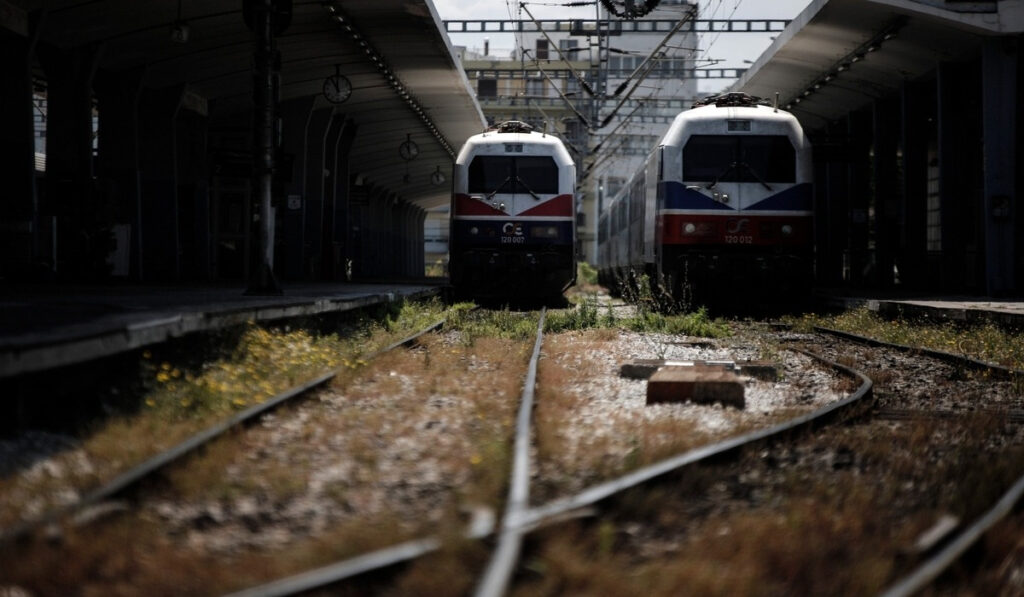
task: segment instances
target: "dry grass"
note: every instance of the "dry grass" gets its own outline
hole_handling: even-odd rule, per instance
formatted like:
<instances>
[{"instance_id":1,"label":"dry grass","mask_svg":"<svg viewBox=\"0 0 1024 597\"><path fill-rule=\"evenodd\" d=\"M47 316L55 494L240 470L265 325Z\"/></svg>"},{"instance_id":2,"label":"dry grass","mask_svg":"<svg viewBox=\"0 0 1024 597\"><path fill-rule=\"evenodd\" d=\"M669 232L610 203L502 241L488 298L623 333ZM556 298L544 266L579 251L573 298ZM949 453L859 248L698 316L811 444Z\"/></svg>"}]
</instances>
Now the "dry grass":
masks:
<instances>
[{"instance_id":1,"label":"dry grass","mask_svg":"<svg viewBox=\"0 0 1024 597\"><path fill-rule=\"evenodd\" d=\"M342 526L328 534L272 554L211 555L191 548L175 538L165 536L162 529L151 520L130 518L78 531L68 529L60 542L50 542L40 539L16 546L5 546L0 553L6 563L0 570L0 582L7 586L18 586L36 595L138 596L216 595L269 581L279 577L410 539L410 533L389 519L379 517L362 520L356 525Z\"/></svg>"},{"instance_id":2,"label":"dry grass","mask_svg":"<svg viewBox=\"0 0 1024 597\"><path fill-rule=\"evenodd\" d=\"M808 315L790 321L798 330L810 330L812 326L823 326L846 331L896 344L939 350L999 364L1024 371L1024 334L1006 331L991 323L969 326L952 323L936 323L924 320L886 320L866 308L859 308L834 316L827 317Z\"/></svg>"},{"instance_id":3,"label":"dry grass","mask_svg":"<svg viewBox=\"0 0 1024 597\"><path fill-rule=\"evenodd\" d=\"M397 588L419 587L428 590L470 586L487 554L486 546L461 540L466 508L482 504L497 509L506 491L509 443L529 349L526 342L479 337L471 345L428 334L415 349L395 351L348 372L317 399L279 411L273 421L220 440L167 473L160 497L176 505L228 503L244 495L282 508L295 499L307 499L333 521L325 534L304 537L300 531L283 549L247 549L229 556L194 541L197 530L163 526L154 514L127 514L122 522L68 535L57 546L40 541L0 556L21 567L16 573L0 573L0 585L8 581L40 594L209 594L232 590L424 535L439 534L446 540L444 549L395 580ZM347 461L349 474L324 482L313 492L315 473ZM304 425L280 426L301 416L306 418ZM357 584L346 592L361 594ZM423 474L436 480L416 481Z\"/></svg>"},{"instance_id":4,"label":"dry grass","mask_svg":"<svg viewBox=\"0 0 1024 597\"><path fill-rule=\"evenodd\" d=\"M143 352L140 367L145 372L148 391L140 400L138 410L108 418L82 434L80 450L54 458L62 472L58 476L44 471L0 478L0 526L7 526L24 517L27 511L39 513L55 506L69 487L82 491L100 484L126 469L247 407L261 402L317 375L338 367L344 370L358 368L363 362L360 357L440 318L443 309L437 302L419 305L407 304L377 322L365 322L348 337L340 338L336 335L316 336L301 330L294 331L266 329L252 325L241 337L238 344L225 357L205 363L198 370L186 370L170 362L158 360L148 351Z\"/></svg>"},{"instance_id":5,"label":"dry grass","mask_svg":"<svg viewBox=\"0 0 1024 597\"><path fill-rule=\"evenodd\" d=\"M674 481L623 496L616 509L592 524L555 527L539 536L533 559L527 563L515 595L872 595L912 568L915 560L905 555L917 536L947 511L969 522L992 504L1024 470L1024 447L993 451L993 438L1002 437L1005 422L996 417L980 416L958 421L920 421L889 426L863 425L832 429L805 439L794 449L808 456L798 465L767 465L762 454L751 454L727 469L691 468ZM1003 594L1010 571L1024 569L1024 544L1019 540L1020 516L988 535L984 552L994 571L951 594ZM836 471L817 455L838 451L854 455L853 466ZM792 455L794 448L779 446L773 449Z\"/></svg>"}]
</instances>

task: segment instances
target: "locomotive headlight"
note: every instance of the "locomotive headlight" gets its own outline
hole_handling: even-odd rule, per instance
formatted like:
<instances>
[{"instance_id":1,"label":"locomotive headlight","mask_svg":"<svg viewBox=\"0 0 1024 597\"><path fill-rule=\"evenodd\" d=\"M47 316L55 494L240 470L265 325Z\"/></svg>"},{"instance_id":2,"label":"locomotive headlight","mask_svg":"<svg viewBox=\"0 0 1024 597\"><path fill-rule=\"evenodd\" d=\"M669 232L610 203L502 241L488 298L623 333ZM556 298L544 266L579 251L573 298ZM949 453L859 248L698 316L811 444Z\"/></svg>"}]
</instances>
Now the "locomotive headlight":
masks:
<instances>
[{"instance_id":1,"label":"locomotive headlight","mask_svg":"<svg viewBox=\"0 0 1024 597\"><path fill-rule=\"evenodd\" d=\"M479 234L479 230L476 226L472 226L469 231L471 235L475 235Z\"/></svg>"},{"instance_id":2,"label":"locomotive headlight","mask_svg":"<svg viewBox=\"0 0 1024 597\"><path fill-rule=\"evenodd\" d=\"M535 226L530 228L530 234L532 237L549 239L558 237L558 228L555 226Z\"/></svg>"},{"instance_id":3,"label":"locomotive headlight","mask_svg":"<svg viewBox=\"0 0 1024 597\"><path fill-rule=\"evenodd\" d=\"M784 224L783 226L782 224L781 231L782 235L787 236L791 236L793 232L792 226L788 224Z\"/></svg>"},{"instance_id":4,"label":"locomotive headlight","mask_svg":"<svg viewBox=\"0 0 1024 597\"><path fill-rule=\"evenodd\" d=\"M683 226L683 234L694 234L696 231L696 224L687 222Z\"/></svg>"}]
</instances>

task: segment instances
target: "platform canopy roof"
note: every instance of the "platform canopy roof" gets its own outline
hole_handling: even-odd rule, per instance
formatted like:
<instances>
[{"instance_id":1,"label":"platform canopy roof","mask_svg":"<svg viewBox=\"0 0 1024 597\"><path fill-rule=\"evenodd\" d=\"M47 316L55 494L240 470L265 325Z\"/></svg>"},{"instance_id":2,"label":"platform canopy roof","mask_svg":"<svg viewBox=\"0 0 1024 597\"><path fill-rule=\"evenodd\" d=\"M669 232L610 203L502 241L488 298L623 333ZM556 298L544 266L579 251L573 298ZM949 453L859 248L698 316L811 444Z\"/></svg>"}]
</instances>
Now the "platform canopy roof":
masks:
<instances>
[{"instance_id":1,"label":"platform canopy roof","mask_svg":"<svg viewBox=\"0 0 1024 597\"><path fill-rule=\"evenodd\" d=\"M899 91L905 81L913 81L929 74L943 61L956 61L977 53L986 37L1017 34L1024 30L1024 2L1013 0L967 2L946 0L813 0L733 86L733 90L771 99L778 93L781 107L788 107L806 128L813 130L877 99Z\"/></svg>"},{"instance_id":2,"label":"platform canopy roof","mask_svg":"<svg viewBox=\"0 0 1024 597\"><path fill-rule=\"evenodd\" d=\"M430 175L439 169L448 179L453 155L470 135L483 131L485 120L431 0L293 0L290 24L276 40L281 54L281 101L308 96L325 106L330 105L322 95L324 79L338 72L351 82L352 94L338 109L359 125L350 167L366 181L428 209L447 202L451 183L433 184ZM37 29L40 43L61 48L99 51L97 67L107 73L135 76L141 71L146 88L172 88L183 85L215 114L247 107L251 101L254 38L243 18L243 0L0 0L0 25L30 36ZM408 134L419 149L419 156L405 164L398 151ZM180 28L187 28L187 41L181 42Z\"/></svg>"}]
</instances>

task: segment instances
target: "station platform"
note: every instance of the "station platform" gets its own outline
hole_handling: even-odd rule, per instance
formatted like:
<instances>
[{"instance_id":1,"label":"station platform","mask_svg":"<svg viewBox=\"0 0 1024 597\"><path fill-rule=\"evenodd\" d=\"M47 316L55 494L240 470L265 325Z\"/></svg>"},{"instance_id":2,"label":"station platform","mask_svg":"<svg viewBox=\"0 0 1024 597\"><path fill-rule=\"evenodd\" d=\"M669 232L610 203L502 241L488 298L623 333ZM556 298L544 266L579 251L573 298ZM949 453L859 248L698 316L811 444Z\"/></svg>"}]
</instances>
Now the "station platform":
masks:
<instances>
[{"instance_id":1,"label":"station platform","mask_svg":"<svg viewBox=\"0 0 1024 597\"><path fill-rule=\"evenodd\" d=\"M826 307L849 309L865 307L886 317L927 318L942 321L950 321L974 324L983 323L991 323L1013 329L1024 330L1024 298L1014 298L998 299L986 297L895 294L851 294L840 291L823 290L816 293L817 303Z\"/></svg>"},{"instance_id":2,"label":"station platform","mask_svg":"<svg viewBox=\"0 0 1024 597\"><path fill-rule=\"evenodd\" d=\"M441 293L441 281L425 281L421 283L303 283L284 286L282 296L246 296L244 286L88 286L0 285L0 379L81 363L155 344L194 333L214 331L250 321L269 322L340 312L407 299L423 298Z\"/></svg>"}]
</instances>

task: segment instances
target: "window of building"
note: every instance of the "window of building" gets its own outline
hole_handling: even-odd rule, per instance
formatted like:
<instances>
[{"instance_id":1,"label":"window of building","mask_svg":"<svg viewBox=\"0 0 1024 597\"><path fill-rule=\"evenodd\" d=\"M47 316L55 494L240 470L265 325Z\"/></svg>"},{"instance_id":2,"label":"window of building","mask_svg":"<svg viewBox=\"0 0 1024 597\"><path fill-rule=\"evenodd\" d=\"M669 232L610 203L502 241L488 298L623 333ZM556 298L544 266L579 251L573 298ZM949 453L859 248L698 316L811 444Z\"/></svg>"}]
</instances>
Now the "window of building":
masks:
<instances>
[{"instance_id":1,"label":"window of building","mask_svg":"<svg viewBox=\"0 0 1024 597\"><path fill-rule=\"evenodd\" d=\"M549 59L549 45L547 39L536 39L536 58L539 60L545 60Z\"/></svg>"},{"instance_id":2,"label":"window of building","mask_svg":"<svg viewBox=\"0 0 1024 597\"><path fill-rule=\"evenodd\" d=\"M571 76L566 79L565 90L566 94L577 94L581 89L580 85L579 80Z\"/></svg>"},{"instance_id":3,"label":"window of building","mask_svg":"<svg viewBox=\"0 0 1024 597\"><path fill-rule=\"evenodd\" d=\"M559 47L563 55L563 58L571 60L578 59L578 40L572 39L563 39L559 41Z\"/></svg>"},{"instance_id":4,"label":"window of building","mask_svg":"<svg viewBox=\"0 0 1024 597\"><path fill-rule=\"evenodd\" d=\"M547 81L543 79L527 79L525 91L527 96L534 97L544 97L547 85Z\"/></svg>"},{"instance_id":5,"label":"window of building","mask_svg":"<svg viewBox=\"0 0 1024 597\"><path fill-rule=\"evenodd\" d=\"M476 97L498 97L498 79L477 79L476 84Z\"/></svg>"},{"instance_id":6,"label":"window of building","mask_svg":"<svg viewBox=\"0 0 1024 597\"><path fill-rule=\"evenodd\" d=\"M477 94L478 97L497 97L497 79L479 79L477 82L478 89Z\"/></svg>"}]
</instances>

